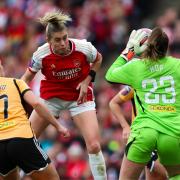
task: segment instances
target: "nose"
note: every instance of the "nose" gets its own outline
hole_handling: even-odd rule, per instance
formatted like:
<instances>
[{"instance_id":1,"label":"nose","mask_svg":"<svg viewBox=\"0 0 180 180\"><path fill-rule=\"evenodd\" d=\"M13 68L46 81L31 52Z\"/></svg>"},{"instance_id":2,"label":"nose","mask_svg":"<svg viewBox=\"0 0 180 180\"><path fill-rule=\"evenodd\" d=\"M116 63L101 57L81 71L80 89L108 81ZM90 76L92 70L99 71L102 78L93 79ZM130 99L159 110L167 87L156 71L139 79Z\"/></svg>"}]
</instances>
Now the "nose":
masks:
<instances>
[{"instance_id":1,"label":"nose","mask_svg":"<svg viewBox=\"0 0 180 180\"><path fill-rule=\"evenodd\" d=\"M60 42L60 46L63 47L65 46L65 43L62 39Z\"/></svg>"}]
</instances>

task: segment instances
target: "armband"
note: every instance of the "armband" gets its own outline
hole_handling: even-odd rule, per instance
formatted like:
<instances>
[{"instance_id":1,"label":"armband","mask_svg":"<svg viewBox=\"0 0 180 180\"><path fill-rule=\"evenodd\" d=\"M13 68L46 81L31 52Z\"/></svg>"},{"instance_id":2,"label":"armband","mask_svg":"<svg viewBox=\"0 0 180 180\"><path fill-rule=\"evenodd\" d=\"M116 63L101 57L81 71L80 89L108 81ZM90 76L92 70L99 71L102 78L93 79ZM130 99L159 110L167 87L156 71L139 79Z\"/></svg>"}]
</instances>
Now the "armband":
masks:
<instances>
[{"instance_id":1,"label":"armband","mask_svg":"<svg viewBox=\"0 0 180 180\"><path fill-rule=\"evenodd\" d=\"M97 73L93 70L90 70L89 75L89 77L90 75L92 79L91 82L94 82L96 74Z\"/></svg>"}]
</instances>

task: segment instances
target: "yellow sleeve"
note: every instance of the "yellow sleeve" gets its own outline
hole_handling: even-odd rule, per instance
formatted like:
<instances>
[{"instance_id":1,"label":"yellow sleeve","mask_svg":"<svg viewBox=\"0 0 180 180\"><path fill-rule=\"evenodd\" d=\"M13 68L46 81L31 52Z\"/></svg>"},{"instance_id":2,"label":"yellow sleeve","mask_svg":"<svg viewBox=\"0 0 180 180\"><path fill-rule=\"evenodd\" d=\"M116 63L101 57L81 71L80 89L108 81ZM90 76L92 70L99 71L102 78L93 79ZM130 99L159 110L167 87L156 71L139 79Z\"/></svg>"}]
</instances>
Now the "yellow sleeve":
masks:
<instances>
[{"instance_id":1,"label":"yellow sleeve","mask_svg":"<svg viewBox=\"0 0 180 180\"><path fill-rule=\"evenodd\" d=\"M119 97L121 100L125 102L132 99L134 96L134 91L131 87L127 86L125 86L119 93Z\"/></svg>"},{"instance_id":2,"label":"yellow sleeve","mask_svg":"<svg viewBox=\"0 0 180 180\"><path fill-rule=\"evenodd\" d=\"M29 90L31 90L29 86L22 80L20 79L16 79L17 84L22 95L24 95L25 92Z\"/></svg>"}]
</instances>

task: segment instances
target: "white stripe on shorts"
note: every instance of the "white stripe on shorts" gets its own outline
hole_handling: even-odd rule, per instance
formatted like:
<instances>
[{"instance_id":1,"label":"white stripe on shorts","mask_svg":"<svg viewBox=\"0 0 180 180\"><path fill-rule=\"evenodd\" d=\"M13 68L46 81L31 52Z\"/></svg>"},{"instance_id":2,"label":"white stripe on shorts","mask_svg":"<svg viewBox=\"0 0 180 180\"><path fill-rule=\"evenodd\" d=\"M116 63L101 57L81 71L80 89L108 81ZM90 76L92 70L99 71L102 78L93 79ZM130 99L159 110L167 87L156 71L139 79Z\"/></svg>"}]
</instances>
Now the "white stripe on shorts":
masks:
<instances>
[{"instance_id":1,"label":"white stripe on shorts","mask_svg":"<svg viewBox=\"0 0 180 180\"><path fill-rule=\"evenodd\" d=\"M48 158L48 155L46 153L40 146L37 140L33 138L33 140L37 148L45 160L49 159Z\"/></svg>"}]
</instances>

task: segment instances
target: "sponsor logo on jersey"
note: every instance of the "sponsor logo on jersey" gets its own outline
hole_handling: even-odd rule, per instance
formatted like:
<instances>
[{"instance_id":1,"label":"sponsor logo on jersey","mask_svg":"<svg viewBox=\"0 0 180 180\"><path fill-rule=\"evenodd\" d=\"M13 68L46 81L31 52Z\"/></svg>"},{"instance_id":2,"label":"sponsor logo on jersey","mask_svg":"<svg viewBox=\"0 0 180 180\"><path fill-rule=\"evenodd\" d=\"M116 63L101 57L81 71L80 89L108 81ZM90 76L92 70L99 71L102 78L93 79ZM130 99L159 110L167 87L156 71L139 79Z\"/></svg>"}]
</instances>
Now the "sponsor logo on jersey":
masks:
<instances>
[{"instance_id":1,"label":"sponsor logo on jersey","mask_svg":"<svg viewBox=\"0 0 180 180\"><path fill-rule=\"evenodd\" d=\"M8 121L0 123L0 128L1 130L4 129L14 126L15 126L15 122L13 121Z\"/></svg>"},{"instance_id":2,"label":"sponsor logo on jersey","mask_svg":"<svg viewBox=\"0 0 180 180\"><path fill-rule=\"evenodd\" d=\"M151 111L160 112L176 112L176 108L174 106L166 105L150 105L149 108Z\"/></svg>"},{"instance_id":3,"label":"sponsor logo on jersey","mask_svg":"<svg viewBox=\"0 0 180 180\"><path fill-rule=\"evenodd\" d=\"M32 59L29 64L29 67L33 68L32 67L34 66L35 62L36 61Z\"/></svg>"},{"instance_id":4,"label":"sponsor logo on jersey","mask_svg":"<svg viewBox=\"0 0 180 180\"><path fill-rule=\"evenodd\" d=\"M0 85L0 90L5 90L6 86L7 85Z\"/></svg>"},{"instance_id":5,"label":"sponsor logo on jersey","mask_svg":"<svg viewBox=\"0 0 180 180\"><path fill-rule=\"evenodd\" d=\"M78 72L81 71L81 68L72 68L74 69L70 69L57 72L56 71L52 71L52 74L53 76L58 78L59 79L71 79L78 76Z\"/></svg>"}]
</instances>

